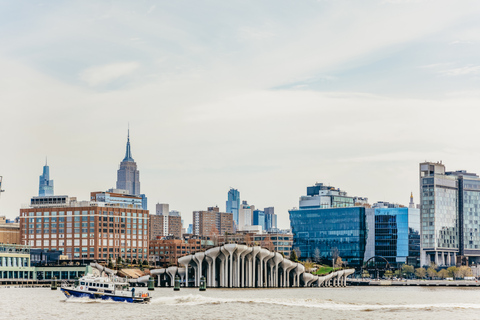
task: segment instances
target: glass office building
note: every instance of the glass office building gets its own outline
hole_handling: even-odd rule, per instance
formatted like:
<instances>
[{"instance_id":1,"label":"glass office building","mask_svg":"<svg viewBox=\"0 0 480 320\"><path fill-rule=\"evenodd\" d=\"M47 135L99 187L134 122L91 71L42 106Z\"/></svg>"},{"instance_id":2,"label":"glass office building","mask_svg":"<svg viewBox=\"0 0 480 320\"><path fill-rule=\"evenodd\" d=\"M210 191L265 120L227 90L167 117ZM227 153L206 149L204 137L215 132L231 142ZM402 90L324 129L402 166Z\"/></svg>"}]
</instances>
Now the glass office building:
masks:
<instances>
[{"instance_id":1,"label":"glass office building","mask_svg":"<svg viewBox=\"0 0 480 320\"><path fill-rule=\"evenodd\" d=\"M261 210L254 210L253 213L253 221L252 225L258 225L262 227L262 230L267 231L265 221L265 212Z\"/></svg>"},{"instance_id":2,"label":"glass office building","mask_svg":"<svg viewBox=\"0 0 480 320\"><path fill-rule=\"evenodd\" d=\"M397 205L386 206L382 202L382 207L377 207L366 209L367 233L367 246L365 254L365 261L374 256L381 256L388 260L391 266L397 268L404 264L413 265L411 266L420 267L420 209L401 207Z\"/></svg>"},{"instance_id":3,"label":"glass office building","mask_svg":"<svg viewBox=\"0 0 480 320\"><path fill-rule=\"evenodd\" d=\"M332 260L332 252L338 249L339 256L348 263L348 266L357 267L362 267L365 252L366 236L365 207L345 207L343 208L322 208L294 209L289 211L292 231L294 235L294 247L300 249L300 259L314 258L315 249L319 248L320 256L324 259Z\"/></svg>"},{"instance_id":4,"label":"glass office building","mask_svg":"<svg viewBox=\"0 0 480 320\"><path fill-rule=\"evenodd\" d=\"M237 227L239 224L239 218L240 198L240 192L236 189L231 188L228 193L228 199L226 202L226 212L228 213L232 213L235 224Z\"/></svg>"}]
</instances>

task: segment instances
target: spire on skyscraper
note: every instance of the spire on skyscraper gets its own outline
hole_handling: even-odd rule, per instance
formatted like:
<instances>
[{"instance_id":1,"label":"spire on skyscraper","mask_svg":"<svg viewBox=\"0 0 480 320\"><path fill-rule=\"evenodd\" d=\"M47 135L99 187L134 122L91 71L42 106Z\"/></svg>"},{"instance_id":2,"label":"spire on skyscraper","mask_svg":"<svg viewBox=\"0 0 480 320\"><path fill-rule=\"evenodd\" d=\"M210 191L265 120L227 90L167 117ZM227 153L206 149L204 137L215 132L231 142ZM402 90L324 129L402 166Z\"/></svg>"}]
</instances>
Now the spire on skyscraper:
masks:
<instances>
[{"instance_id":1,"label":"spire on skyscraper","mask_svg":"<svg viewBox=\"0 0 480 320\"><path fill-rule=\"evenodd\" d=\"M415 206L413 198L413 192L411 192L409 207L410 208L415 208Z\"/></svg>"},{"instance_id":2,"label":"spire on skyscraper","mask_svg":"<svg viewBox=\"0 0 480 320\"><path fill-rule=\"evenodd\" d=\"M128 128L127 141L126 150L125 159L124 157L123 161L131 162L135 162L134 161L133 157L132 159L131 150L129 138L129 130Z\"/></svg>"}]
</instances>

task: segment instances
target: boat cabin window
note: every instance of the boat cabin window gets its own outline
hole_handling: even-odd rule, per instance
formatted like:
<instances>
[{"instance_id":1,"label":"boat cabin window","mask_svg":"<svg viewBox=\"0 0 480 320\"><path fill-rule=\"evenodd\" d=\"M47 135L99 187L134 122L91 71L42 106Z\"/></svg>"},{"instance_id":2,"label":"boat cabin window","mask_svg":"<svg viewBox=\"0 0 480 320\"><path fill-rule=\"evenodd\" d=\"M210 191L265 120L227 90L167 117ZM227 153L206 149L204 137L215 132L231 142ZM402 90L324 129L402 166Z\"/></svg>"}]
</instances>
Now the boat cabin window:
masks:
<instances>
[{"instance_id":1,"label":"boat cabin window","mask_svg":"<svg viewBox=\"0 0 480 320\"><path fill-rule=\"evenodd\" d=\"M85 282L80 282L81 285L85 285Z\"/></svg>"},{"instance_id":2,"label":"boat cabin window","mask_svg":"<svg viewBox=\"0 0 480 320\"><path fill-rule=\"evenodd\" d=\"M105 288L108 288L108 284L103 284L104 289Z\"/></svg>"}]
</instances>

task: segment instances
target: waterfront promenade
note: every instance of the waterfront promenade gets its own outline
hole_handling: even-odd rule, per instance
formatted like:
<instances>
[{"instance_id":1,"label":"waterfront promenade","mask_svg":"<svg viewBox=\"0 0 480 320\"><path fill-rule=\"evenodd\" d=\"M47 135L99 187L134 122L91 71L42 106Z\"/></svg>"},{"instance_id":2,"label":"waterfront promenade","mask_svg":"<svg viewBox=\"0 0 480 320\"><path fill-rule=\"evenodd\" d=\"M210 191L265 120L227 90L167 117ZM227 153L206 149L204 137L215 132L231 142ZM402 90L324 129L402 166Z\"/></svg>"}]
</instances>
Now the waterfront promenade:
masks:
<instances>
[{"instance_id":1,"label":"waterfront promenade","mask_svg":"<svg viewBox=\"0 0 480 320\"><path fill-rule=\"evenodd\" d=\"M455 287L480 287L480 281L474 280L416 280L387 280L365 279L347 279L347 285L354 286L432 286Z\"/></svg>"}]
</instances>

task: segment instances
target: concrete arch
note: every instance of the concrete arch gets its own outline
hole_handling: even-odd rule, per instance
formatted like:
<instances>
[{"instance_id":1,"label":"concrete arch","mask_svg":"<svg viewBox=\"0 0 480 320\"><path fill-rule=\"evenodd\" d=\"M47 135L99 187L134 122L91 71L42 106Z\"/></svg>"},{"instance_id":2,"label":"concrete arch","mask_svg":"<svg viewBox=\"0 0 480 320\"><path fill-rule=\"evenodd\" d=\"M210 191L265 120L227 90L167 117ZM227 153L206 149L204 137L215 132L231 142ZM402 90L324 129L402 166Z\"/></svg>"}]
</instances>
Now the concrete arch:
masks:
<instances>
[{"instance_id":1,"label":"concrete arch","mask_svg":"<svg viewBox=\"0 0 480 320\"><path fill-rule=\"evenodd\" d=\"M279 254L258 246L250 247L245 245L228 244L218 247L212 248L204 252L199 252L179 258L178 262L181 267L170 267L166 269L152 270L151 274L159 276L167 274L173 287L176 274L180 276L182 283L184 278L187 287L192 273L194 286L199 286L201 277L205 275L208 287L280 287L337 286L346 286L346 276L354 273L353 269L337 271L325 276L317 276L306 272L302 264L290 261Z\"/></svg>"}]
</instances>

